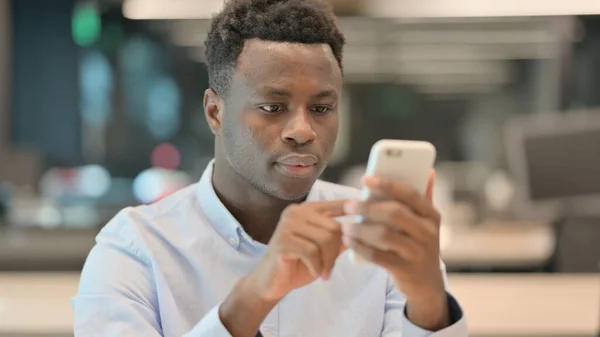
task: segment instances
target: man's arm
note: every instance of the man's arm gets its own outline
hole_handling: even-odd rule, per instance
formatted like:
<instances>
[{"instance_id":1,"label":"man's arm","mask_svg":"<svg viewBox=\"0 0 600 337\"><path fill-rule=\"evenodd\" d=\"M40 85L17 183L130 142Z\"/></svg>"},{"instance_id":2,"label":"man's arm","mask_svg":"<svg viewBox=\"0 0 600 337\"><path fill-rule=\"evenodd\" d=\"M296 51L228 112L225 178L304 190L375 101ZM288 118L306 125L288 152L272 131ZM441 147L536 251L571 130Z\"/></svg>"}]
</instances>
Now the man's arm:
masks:
<instances>
[{"instance_id":1,"label":"man's arm","mask_svg":"<svg viewBox=\"0 0 600 337\"><path fill-rule=\"evenodd\" d=\"M126 211L116 216L98 235L96 244L89 254L82 272L78 293L71 301L74 309L74 336L135 336L160 337L164 335L161 325L158 309L154 282L151 266L133 240L133 227ZM227 337L231 336L220 321L218 313L218 305L200 320L197 324L186 336L204 336Z\"/></svg>"},{"instance_id":2,"label":"man's arm","mask_svg":"<svg viewBox=\"0 0 600 337\"><path fill-rule=\"evenodd\" d=\"M384 327L382 333L382 337L464 337L468 336L468 332L466 322L462 310L456 300L448 293L446 303L450 315L450 326L437 331L429 331L418 326L409 320L406 308L407 303L405 297L394 285L392 278L388 277L384 322ZM444 265L442 262L442 271L444 278L446 290L448 291L448 285Z\"/></svg>"},{"instance_id":3,"label":"man's arm","mask_svg":"<svg viewBox=\"0 0 600 337\"><path fill-rule=\"evenodd\" d=\"M157 312L155 308L157 302L153 298L151 271L143 260L127 249L125 243L121 238L100 234L97 243L89 254L82 272L78 294L71 300L74 310L74 336L110 336L141 335L154 337L163 336Z\"/></svg>"},{"instance_id":4,"label":"man's arm","mask_svg":"<svg viewBox=\"0 0 600 337\"><path fill-rule=\"evenodd\" d=\"M235 287L219 308L219 316L222 323L233 336L245 336L254 337L260 325L277 303L276 301L268 301L262 300L258 297L249 284L249 279L246 278L239 281Z\"/></svg>"}]
</instances>

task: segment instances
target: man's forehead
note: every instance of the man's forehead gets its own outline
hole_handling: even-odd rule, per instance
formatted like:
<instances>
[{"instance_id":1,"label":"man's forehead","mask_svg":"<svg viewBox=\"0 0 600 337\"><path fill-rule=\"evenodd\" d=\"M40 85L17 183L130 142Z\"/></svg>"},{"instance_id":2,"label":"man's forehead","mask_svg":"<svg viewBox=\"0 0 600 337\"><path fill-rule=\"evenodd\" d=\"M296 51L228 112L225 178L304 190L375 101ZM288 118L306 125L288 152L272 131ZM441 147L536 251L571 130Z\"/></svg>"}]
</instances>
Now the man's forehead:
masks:
<instances>
[{"instance_id":1,"label":"man's forehead","mask_svg":"<svg viewBox=\"0 0 600 337\"><path fill-rule=\"evenodd\" d=\"M242 51L238 60L238 70L245 73L260 70L268 70L272 72L279 70L285 70L290 67L300 67L317 69L321 71L331 71L335 68L339 67L329 45L325 44L310 44L286 42L268 41L257 39L246 40Z\"/></svg>"}]
</instances>

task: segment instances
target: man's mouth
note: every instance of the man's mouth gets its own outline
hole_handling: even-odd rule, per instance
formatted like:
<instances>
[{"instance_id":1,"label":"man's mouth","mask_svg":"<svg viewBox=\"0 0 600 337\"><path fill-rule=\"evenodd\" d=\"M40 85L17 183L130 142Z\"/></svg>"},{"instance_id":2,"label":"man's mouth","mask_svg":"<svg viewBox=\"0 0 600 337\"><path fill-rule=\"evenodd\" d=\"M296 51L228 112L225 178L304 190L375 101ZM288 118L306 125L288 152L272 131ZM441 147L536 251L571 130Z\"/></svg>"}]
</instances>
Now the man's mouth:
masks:
<instances>
[{"instance_id":1,"label":"man's mouth","mask_svg":"<svg viewBox=\"0 0 600 337\"><path fill-rule=\"evenodd\" d=\"M284 157L280 159L275 163L280 172L288 176L296 178L304 178L312 176L316 172L317 167L318 157L311 155L305 155L293 154Z\"/></svg>"},{"instance_id":2,"label":"man's mouth","mask_svg":"<svg viewBox=\"0 0 600 337\"><path fill-rule=\"evenodd\" d=\"M307 166L297 165L286 165L278 163L276 165L282 173L286 174L285 175L297 178L305 178L313 175L316 169L316 165Z\"/></svg>"}]
</instances>

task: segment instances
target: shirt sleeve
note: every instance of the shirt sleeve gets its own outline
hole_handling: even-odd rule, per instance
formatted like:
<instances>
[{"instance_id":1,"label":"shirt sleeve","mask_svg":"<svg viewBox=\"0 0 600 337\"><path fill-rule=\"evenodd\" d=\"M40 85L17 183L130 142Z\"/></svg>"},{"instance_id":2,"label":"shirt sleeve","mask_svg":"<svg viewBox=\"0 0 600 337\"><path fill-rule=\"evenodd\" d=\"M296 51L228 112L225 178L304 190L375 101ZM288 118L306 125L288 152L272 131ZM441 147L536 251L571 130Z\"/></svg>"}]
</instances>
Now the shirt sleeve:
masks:
<instances>
[{"instance_id":1,"label":"shirt sleeve","mask_svg":"<svg viewBox=\"0 0 600 337\"><path fill-rule=\"evenodd\" d=\"M160 337L165 336L161 325L151 264L136 245L131 230L130 220L118 214L97 236L95 245L87 257L81 276L78 293L71 301L74 311L74 337L100 336L104 337L129 336ZM220 321L217 305L202 318L192 330L185 334L186 337L205 336L232 337Z\"/></svg>"},{"instance_id":2,"label":"shirt sleeve","mask_svg":"<svg viewBox=\"0 0 600 337\"><path fill-rule=\"evenodd\" d=\"M406 307L406 299L402 293L396 289L391 278L388 277L388 286L386 298L384 321L384 325L382 333L382 337L468 337L468 332L465 318L458 302L448 292L448 304L452 325L444 329L434 332L423 329L417 326L408 319L405 309ZM444 265L442 262L442 270L447 291L448 291L448 284Z\"/></svg>"},{"instance_id":3,"label":"shirt sleeve","mask_svg":"<svg viewBox=\"0 0 600 337\"><path fill-rule=\"evenodd\" d=\"M224 337L232 337L231 335L221 322L219 315L219 310L220 304L213 308L210 312L206 314L200 322L188 333L183 336L186 337L201 337L205 336Z\"/></svg>"}]
</instances>

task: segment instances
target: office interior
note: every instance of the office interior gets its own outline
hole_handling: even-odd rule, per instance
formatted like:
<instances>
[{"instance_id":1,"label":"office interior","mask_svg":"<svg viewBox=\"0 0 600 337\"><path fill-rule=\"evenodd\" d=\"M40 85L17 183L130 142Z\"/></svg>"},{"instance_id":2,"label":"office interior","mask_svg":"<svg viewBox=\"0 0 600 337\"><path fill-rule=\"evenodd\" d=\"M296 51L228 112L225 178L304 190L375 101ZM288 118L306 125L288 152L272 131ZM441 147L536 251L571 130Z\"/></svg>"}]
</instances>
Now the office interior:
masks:
<instances>
[{"instance_id":1,"label":"office interior","mask_svg":"<svg viewBox=\"0 0 600 337\"><path fill-rule=\"evenodd\" d=\"M437 147L435 203L442 214L441 253L448 271L450 287L466 312L471 337L600 336L600 15L598 1L487 1L485 6L474 0L435 1L401 0L334 0L333 4L348 42L344 55L345 83L340 112L340 130L334 156L322 179L358 187L371 145L382 137L430 141ZM121 208L154 202L198 180L213 153L213 137L203 117L202 94L208 86L203 46L211 14L222 6L222 0L0 0L0 336L72 336L73 313L69 300L76 293L79 273L98 231Z\"/></svg>"}]
</instances>

